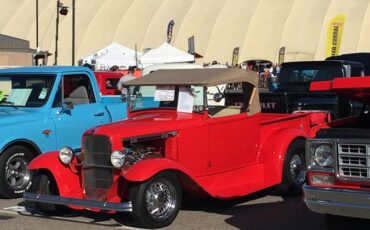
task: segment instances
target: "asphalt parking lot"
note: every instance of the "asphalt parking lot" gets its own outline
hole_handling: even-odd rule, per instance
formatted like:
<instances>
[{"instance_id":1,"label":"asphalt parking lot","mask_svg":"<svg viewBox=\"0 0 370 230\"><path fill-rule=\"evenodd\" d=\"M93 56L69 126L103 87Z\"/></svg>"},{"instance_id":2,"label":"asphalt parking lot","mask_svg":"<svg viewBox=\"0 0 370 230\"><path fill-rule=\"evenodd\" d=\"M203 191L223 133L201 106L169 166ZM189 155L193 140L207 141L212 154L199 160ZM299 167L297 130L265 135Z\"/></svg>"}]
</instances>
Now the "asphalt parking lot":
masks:
<instances>
[{"instance_id":1,"label":"asphalt parking lot","mask_svg":"<svg viewBox=\"0 0 370 230\"><path fill-rule=\"evenodd\" d=\"M301 197L282 197L274 194L268 190L260 193L245 197L236 201L221 202L214 200L197 200L184 204L177 218L170 226L164 229L174 229L178 230L185 229L246 229L250 230L265 229L282 229L286 230L307 229L325 229L324 217L320 215L310 212L305 206ZM91 230L106 229L136 229L133 225L132 220L124 213L112 215L113 214L97 214L86 211L82 212L74 212L65 216L51 217L43 216L36 212L29 212L24 209L24 204L21 198L14 200L0 200L0 229L15 230L38 230L87 229Z\"/></svg>"}]
</instances>

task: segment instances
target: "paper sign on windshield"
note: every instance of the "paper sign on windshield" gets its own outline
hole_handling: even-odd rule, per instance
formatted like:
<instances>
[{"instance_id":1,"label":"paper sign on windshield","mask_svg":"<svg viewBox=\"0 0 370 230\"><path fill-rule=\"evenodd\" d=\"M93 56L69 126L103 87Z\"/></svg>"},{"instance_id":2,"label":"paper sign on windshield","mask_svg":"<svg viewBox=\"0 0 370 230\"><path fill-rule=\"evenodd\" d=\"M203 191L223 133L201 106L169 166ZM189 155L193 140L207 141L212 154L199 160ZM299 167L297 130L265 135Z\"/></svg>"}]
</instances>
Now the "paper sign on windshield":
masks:
<instances>
[{"instance_id":1,"label":"paper sign on windshield","mask_svg":"<svg viewBox=\"0 0 370 230\"><path fill-rule=\"evenodd\" d=\"M7 101L12 102L16 105L23 106L25 106L30 95L32 91L32 89L28 89L29 88L25 89L12 89L8 98Z\"/></svg>"},{"instance_id":2,"label":"paper sign on windshield","mask_svg":"<svg viewBox=\"0 0 370 230\"><path fill-rule=\"evenodd\" d=\"M38 97L38 99L45 99L47 95L48 89L49 88L42 88L42 89Z\"/></svg>"},{"instance_id":3,"label":"paper sign on windshield","mask_svg":"<svg viewBox=\"0 0 370 230\"><path fill-rule=\"evenodd\" d=\"M184 87L180 87L179 91L178 102L177 110L178 112L191 113L193 112L194 98L194 97L189 88Z\"/></svg>"},{"instance_id":4,"label":"paper sign on windshield","mask_svg":"<svg viewBox=\"0 0 370 230\"><path fill-rule=\"evenodd\" d=\"M175 95L175 87L173 86L157 86L156 89L154 97L154 101L174 101Z\"/></svg>"}]
</instances>

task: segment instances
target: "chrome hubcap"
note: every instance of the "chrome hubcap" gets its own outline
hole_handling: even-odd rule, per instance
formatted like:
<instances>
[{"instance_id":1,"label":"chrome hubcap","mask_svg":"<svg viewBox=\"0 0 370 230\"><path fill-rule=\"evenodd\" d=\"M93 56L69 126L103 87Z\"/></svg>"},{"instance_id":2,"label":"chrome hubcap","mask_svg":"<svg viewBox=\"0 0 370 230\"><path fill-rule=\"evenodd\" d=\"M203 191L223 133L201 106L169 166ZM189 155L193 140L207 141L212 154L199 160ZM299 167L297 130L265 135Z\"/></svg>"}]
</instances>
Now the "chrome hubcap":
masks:
<instances>
[{"instance_id":1,"label":"chrome hubcap","mask_svg":"<svg viewBox=\"0 0 370 230\"><path fill-rule=\"evenodd\" d=\"M11 159L7 162L7 164L5 170L6 180L10 187L15 188L21 188L28 184L28 183L30 179L30 174L28 170L27 169L27 163L24 158L16 157Z\"/></svg>"},{"instance_id":2,"label":"chrome hubcap","mask_svg":"<svg viewBox=\"0 0 370 230\"><path fill-rule=\"evenodd\" d=\"M147 209L152 218L157 219L164 219L170 216L174 212L176 204L176 194L174 186L172 184L165 181L159 181L151 184L146 192L146 199Z\"/></svg>"},{"instance_id":3,"label":"chrome hubcap","mask_svg":"<svg viewBox=\"0 0 370 230\"><path fill-rule=\"evenodd\" d=\"M305 165L302 160L300 156L298 154L294 154L291 159L290 164L290 174L292 179L295 184L303 184L305 180L306 176L306 172Z\"/></svg>"}]
</instances>

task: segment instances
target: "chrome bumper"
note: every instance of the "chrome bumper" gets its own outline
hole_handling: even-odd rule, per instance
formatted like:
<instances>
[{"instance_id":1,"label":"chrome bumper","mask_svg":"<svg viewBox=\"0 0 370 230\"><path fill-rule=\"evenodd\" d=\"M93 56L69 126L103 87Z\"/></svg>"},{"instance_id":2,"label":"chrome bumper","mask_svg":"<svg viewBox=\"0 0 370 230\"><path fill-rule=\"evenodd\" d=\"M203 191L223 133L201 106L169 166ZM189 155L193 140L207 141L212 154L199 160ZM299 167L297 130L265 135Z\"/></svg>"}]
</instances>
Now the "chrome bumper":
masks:
<instances>
[{"instance_id":1,"label":"chrome bumper","mask_svg":"<svg viewBox=\"0 0 370 230\"><path fill-rule=\"evenodd\" d=\"M40 194L25 192L24 195L24 199L27 201L45 203L62 205L77 206L87 208L93 208L95 209L106 210L124 212L131 212L132 210L132 206L131 202L116 203L100 201L89 200L72 198L62 197L54 195Z\"/></svg>"},{"instance_id":2,"label":"chrome bumper","mask_svg":"<svg viewBox=\"0 0 370 230\"><path fill-rule=\"evenodd\" d=\"M362 191L345 189L323 188L319 188L306 185L304 187L304 201L309 209L315 212L323 214L328 214L351 217L360 218L370 219L370 191Z\"/></svg>"}]
</instances>

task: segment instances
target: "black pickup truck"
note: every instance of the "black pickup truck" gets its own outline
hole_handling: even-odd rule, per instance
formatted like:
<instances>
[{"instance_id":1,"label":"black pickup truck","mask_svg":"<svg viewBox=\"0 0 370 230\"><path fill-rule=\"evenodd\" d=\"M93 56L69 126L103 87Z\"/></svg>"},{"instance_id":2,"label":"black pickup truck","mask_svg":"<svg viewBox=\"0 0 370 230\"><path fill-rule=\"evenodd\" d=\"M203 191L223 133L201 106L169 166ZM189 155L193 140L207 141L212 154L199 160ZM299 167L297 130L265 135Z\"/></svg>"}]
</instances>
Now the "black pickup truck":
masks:
<instances>
[{"instance_id":1,"label":"black pickup truck","mask_svg":"<svg viewBox=\"0 0 370 230\"><path fill-rule=\"evenodd\" d=\"M335 93L326 91L314 92L309 92L310 83L318 81L328 81L337 78L345 78L355 76L364 76L364 64L357 62L346 61L340 60L315 61L293 62L283 63L277 81L278 83L275 92L260 92L260 99L262 112L271 113L291 113L296 111L309 110L322 110L330 112L332 119L336 119L353 115L361 112L362 104L356 101L351 100L345 96Z\"/></svg>"},{"instance_id":2,"label":"black pickup truck","mask_svg":"<svg viewBox=\"0 0 370 230\"><path fill-rule=\"evenodd\" d=\"M349 53L343 54L336 56L332 56L325 59L326 60L341 60L345 61L358 62L363 64L364 66L364 70L365 76L370 76L370 53L363 52L361 53Z\"/></svg>"}]
</instances>

